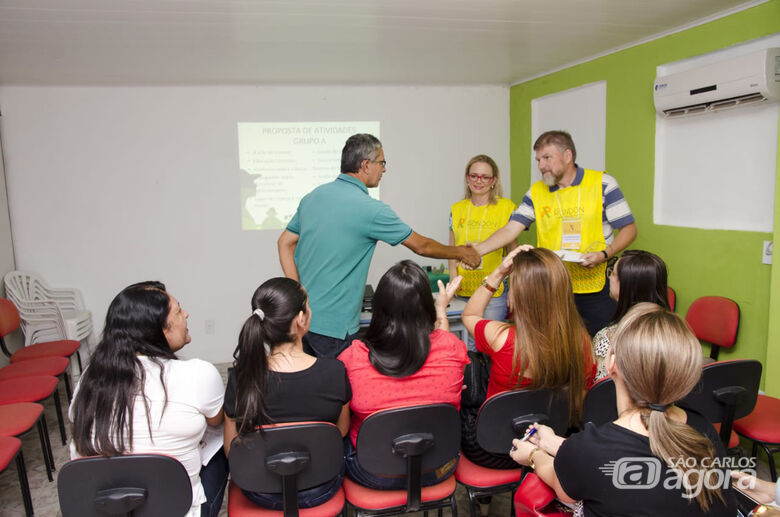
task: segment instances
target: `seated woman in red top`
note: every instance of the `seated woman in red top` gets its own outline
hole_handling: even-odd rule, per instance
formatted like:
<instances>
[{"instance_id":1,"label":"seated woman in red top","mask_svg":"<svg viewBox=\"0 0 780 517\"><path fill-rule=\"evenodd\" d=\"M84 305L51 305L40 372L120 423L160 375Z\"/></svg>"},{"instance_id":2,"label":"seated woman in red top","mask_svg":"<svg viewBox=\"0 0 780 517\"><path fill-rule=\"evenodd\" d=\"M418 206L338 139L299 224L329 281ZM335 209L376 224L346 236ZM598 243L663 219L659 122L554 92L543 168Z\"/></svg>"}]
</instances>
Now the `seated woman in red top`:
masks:
<instances>
[{"instance_id":1,"label":"seated woman in red top","mask_svg":"<svg viewBox=\"0 0 780 517\"><path fill-rule=\"evenodd\" d=\"M439 281L439 294L434 304L427 276L420 266L406 259L390 268L380 280L373 298L372 319L363 340L356 340L337 357L345 364L353 392L350 406L352 413L349 436L346 442L346 472L354 481L374 489L405 489L407 479L379 477L363 470L357 462L355 447L358 431L365 418L376 411L398 407L436 403L449 403L459 408L463 381L463 370L468 361L465 343L449 332L446 308L460 284L461 277L457 277L445 287ZM455 470L457 458L431 472L423 473L423 486L435 484L449 477Z\"/></svg>"},{"instance_id":2,"label":"seated woman in red top","mask_svg":"<svg viewBox=\"0 0 780 517\"><path fill-rule=\"evenodd\" d=\"M589 337L575 306L569 274L560 258L550 250L524 245L513 250L495 270L487 276L464 309L462 319L469 333L475 337L477 349L492 359L486 397L509 390L518 388L547 389L571 386L581 389L570 389L570 425L579 424L584 391L592 385L595 369ZM476 444L476 411L462 411L462 451L473 463L492 468L517 468L508 455L494 455L486 452ZM510 279L509 301L512 308L514 321L509 323L482 319L484 310L491 298L492 292L508 275Z\"/></svg>"}]
</instances>

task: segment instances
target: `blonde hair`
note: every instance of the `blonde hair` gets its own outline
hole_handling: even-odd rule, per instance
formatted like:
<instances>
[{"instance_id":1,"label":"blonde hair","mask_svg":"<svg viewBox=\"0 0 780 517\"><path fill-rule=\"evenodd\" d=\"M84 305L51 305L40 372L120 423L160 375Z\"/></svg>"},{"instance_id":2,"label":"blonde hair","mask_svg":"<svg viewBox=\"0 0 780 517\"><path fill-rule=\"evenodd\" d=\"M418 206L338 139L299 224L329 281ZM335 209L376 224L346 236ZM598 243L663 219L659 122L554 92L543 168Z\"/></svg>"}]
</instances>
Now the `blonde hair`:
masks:
<instances>
[{"instance_id":1,"label":"blonde hair","mask_svg":"<svg viewBox=\"0 0 780 517\"><path fill-rule=\"evenodd\" d=\"M468 177L471 166L476 163L485 163L491 167L493 172L493 176L496 180L494 185L495 189L490 189L489 194L489 203L494 205L497 201L497 199L503 197L503 191L500 180L498 167L495 161L490 157L483 154L479 154L470 159L465 168L464 182L465 186L465 198L470 200L472 194L468 184Z\"/></svg>"},{"instance_id":2,"label":"blonde hair","mask_svg":"<svg viewBox=\"0 0 780 517\"><path fill-rule=\"evenodd\" d=\"M678 422L669 417L666 411L651 410L650 405L668 406L685 397L697 384L701 376L702 356L700 344L685 323L677 315L653 303L641 302L630 309L617 326L612 342L617 367L632 403L639 409L642 422L648 431L651 451L668 465L672 465L678 471L689 495L693 486L703 485L695 499L706 513L715 496L725 502L719 488L711 488L717 483L699 480L701 460L714 458L715 448L709 439L685 423ZM695 465L689 466L694 462L683 461L689 458L696 459ZM706 476L717 476L717 472L711 471Z\"/></svg>"},{"instance_id":3,"label":"blonde hair","mask_svg":"<svg viewBox=\"0 0 780 517\"><path fill-rule=\"evenodd\" d=\"M575 305L569 273L560 258L549 249L535 248L515 256L513 269L510 275L510 297L514 314L515 336L512 372L519 372L521 383L523 371L529 370L532 389L551 389L568 387L570 404L570 425L580 421L585 385L585 368L593 364L590 339Z\"/></svg>"}]
</instances>

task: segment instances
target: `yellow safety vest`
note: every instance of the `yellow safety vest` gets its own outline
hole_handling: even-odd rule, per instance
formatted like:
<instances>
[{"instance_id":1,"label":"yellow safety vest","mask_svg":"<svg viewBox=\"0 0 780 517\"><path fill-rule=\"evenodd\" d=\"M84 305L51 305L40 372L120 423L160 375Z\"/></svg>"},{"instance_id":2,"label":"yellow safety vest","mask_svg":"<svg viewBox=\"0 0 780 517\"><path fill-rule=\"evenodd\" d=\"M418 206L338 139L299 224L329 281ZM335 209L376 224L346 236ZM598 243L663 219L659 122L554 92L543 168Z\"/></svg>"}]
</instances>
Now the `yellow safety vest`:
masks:
<instances>
[{"instance_id":1,"label":"yellow safety vest","mask_svg":"<svg viewBox=\"0 0 780 517\"><path fill-rule=\"evenodd\" d=\"M531 197L533 202L537 227L537 246L553 250L562 250L563 219L579 219L581 223L580 248L576 251L583 253L606 250L606 244L603 233L602 215L603 211L602 176L604 172L585 169L582 181L579 185L558 189L553 193L541 180L531 186ZM564 262L570 274L574 293L592 293L601 291L605 284L606 261L592 268L587 268L573 262Z\"/></svg>"},{"instance_id":2,"label":"yellow safety vest","mask_svg":"<svg viewBox=\"0 0 780 517\"><path fill-rule=\"evenodd\" d=\"M452 229L455 239L455 245L463 245L469 242L475 243L483 241L507 223L516 206L511 200L504 198L497 198L495 204L489 203L478 208L472 204L470 199L464 199L452 205L451 209L452 223ZM482 279L500 265L504 255L504 249L500 248L483 256L481 269L473 270L468 270L458 267L457 273L464 276L457 295L468 297L472 296L481 283ZM503 293L503 282L492 296L497 297Z\"/></svg>"}]
</instances>

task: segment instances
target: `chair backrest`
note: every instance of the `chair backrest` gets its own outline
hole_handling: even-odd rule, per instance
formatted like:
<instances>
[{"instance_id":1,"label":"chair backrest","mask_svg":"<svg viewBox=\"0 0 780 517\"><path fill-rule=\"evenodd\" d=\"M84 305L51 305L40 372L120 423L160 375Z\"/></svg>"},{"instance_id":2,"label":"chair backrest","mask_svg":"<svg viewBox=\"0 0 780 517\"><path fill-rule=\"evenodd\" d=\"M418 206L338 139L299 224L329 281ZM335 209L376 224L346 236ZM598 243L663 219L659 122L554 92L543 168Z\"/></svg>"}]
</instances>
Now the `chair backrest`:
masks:
<instances>
[{"instance_id":1,"label":"chair backrest","mask_svg":"<svg viewBox=\"0 0 780 517\"><path fill-rule=\"evenodd\" d=\"M696 299L688 309L685 320L698 339L708 342L712 345L710 357L716 361L720 347L732 347L735 343L739 325L740 310L736 302L728 298L717 296L707 296Z\"/></svg>"},{"instance_id":2,"label":"chair backrest","mask_svg":"<svg viewBox=\"0 0 780 517\"><path fill-rule=\"evenodd\" d=\"M10 271L5 275L4 280L5 288L7 295L13 302L35 300L36 294L40 290L36 287L37 279L33 276L20 271Z\"/></svg>"},{"instance_id":3,"label":"chair backrest","mask_svg":"<svg viewBox=\"0 0 780 517\"><path fill-rule=\"evenodd\" d=\"M512 439L522 437L528 427L535 422L552 427L558 435L563 435L568 428L569 408L568 390L530 390L522 389L500 393L488 399L481 407L477 419L477 442L482 449L495 454L506 454L512 445Z\"/></svg>"},{"instance_id":4,"label":"chair backrest","mask_svg":"<svg viewBox=\"0 0 780 517\"><path fill-rule=\"evenodd\" d=\"M254 492L283 494L285 514L297 512L298 491L320 485L338 476L344 462L344 449L343 440L337 427L331 423L321 422L307 422L264 426L262 434L257 432L235 438L231 444L229 459L231 478L242 489Z\"/></svg>"},{"instance_id":5,"label":"chair backrest","mask_svg":"<svg viewBox=\"0 0 780 517\"><path fill-rule=\"evenodd\" d=\"M358 461L363 468L376 475L395 476L407 476L407 509L415 511L419 507L421 498L421 472L437 468L456 457L460 448L460 415L453 405L446 404L431 404L378 411L365 419L358 432L356 447Z\"/></svg>"},{"instance_id":6,"label":"chair backrest","mask_svg":"<svg viewBox=\"0 0 780 517\"><path fill-rule=\"evenodd\" d=\"M673 312L675 311L676 303L676 294L675 290L671 287L667 286L667 296L669 305L669 309Z\"/></svg>"},{"instance_id":7,"label":"chair backrest","mask_svg":"<svg viewBox=\"0 0 780 517\"><path fill-rule=\"evenodd\" d=\"M725 448L727 448L733 426L734 420L744 417L752 412L756 404L762 369L761 363L756 360L735 360L707 364L703 366L701 379L696 387L682 400L676 403L681 407L699 412L712 423L721 423L720 435Z\"/></svg>"},{"instance_id":8,"label":"chair backrest","mask_svg":"<svg viewBox=\"0 0 780 517\"><path fill-rule=\"evenodd\" d=\"M102 517L108 515L132 515L136 517L171 516L184 515L189 511L192 501L192 489L190 479L184 466L175 459L168 456L152 454L140 454L110 457L86 457L68 462L62 467L58 476L58 494L63 517Z\"/></svg>"},{"instance_id":9,"label":"chair backrest","mask_svg":"<svg viewBox=\"0 0 780 517\"><path fill-rule=\"evenodd\" d=\"M602 379L592 386L586 394L583 405L583 424L591 422L598 426L616 420L618 417L616 393L614 381L609 376Z\"/></svg>"}]
</instances>

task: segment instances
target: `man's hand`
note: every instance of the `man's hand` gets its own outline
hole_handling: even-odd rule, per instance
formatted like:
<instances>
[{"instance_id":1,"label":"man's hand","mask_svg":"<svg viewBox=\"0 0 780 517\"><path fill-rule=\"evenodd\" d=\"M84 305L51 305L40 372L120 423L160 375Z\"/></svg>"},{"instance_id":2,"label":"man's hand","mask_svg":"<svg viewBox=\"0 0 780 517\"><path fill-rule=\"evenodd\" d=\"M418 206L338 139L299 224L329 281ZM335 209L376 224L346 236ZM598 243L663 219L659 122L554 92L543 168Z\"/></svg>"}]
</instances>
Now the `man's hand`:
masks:
<instances>
[{"instance_id":1,"label":"man's hand","mask_svg":"<svg viewBox=\"0 0 780 517\"><path fill-rule=\"evenodd\" d=\"M464 246L458 246L458 250L462 253L461 257L461 261L468 266L472 268L477 267L481 261L481 257L474 247L470 245L466 245Z\"/></svg>"},{"instance_id":2,"label":"man's hand","mask_svg":"<svg viewBox=\"0 0 780 517\"><path fill-rule=\"evenodd\" d=\"M582 260L581 264L583 267L592 268L601 263L607 261L607 259L602 251L586 253L582 255Z\"/></svg>"}]
</instances>

